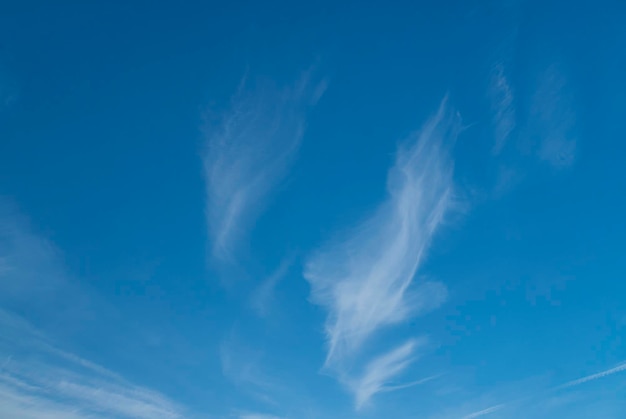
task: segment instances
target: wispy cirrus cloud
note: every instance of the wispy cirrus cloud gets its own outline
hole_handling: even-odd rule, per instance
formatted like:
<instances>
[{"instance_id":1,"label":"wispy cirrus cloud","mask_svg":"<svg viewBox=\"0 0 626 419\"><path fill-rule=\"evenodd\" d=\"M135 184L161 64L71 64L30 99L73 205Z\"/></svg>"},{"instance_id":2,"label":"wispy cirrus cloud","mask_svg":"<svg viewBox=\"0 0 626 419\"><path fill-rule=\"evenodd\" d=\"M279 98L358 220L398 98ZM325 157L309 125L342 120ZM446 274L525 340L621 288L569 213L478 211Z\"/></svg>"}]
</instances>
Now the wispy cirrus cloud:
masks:
<instances>
[{"instance_id":1,"label":"wispy cirrus cloud","mask_svg":"<svg viewBox=\"0 0 626 419\"><path fill-rule=\"evenodd\" d=\"M622 362L616 366L596 373L581 377L547 389L538 391L535 389L528 390L524 396L513 397L504 402L496 404L462 415L462 419L471 419L490 415L506 409L508 413L508 417L529 417L528 411L533 411L531 416L536 417L541 414L541 418L550 413L548 417L553 417L554 413L554 409L565 408L570 404L574 404L581 394L568 392L574 388L626 371L626 362ZM450 418L460 416L455 414L451 416L445 416ZM587 417L583 413L581 417ZM605 417L600 415L597 417Z\"/></svg>"},{"instance_id":2,"label":"wispy cirrus cloud","mask_svg":"<svg viewBox=\"0 0 626 419\"><path fill-rule=\"evenodd\" d=\"M274 299L274 292L277 285L284 280L293 265L294 259L293 257L285 257L280 263L274 272L265 279L253 294L251 301L251 305L253 309L259 316L263 317L267 316L270 311L272 303Z\"/></svg>"},{"instance_id":3,"label":"wispy cirrus cloud","mask_svg":"<svg viewBox=\"0 0 626 419\"><path fill-rule=\"evenodd\" d=\"M204 129L207 147L203 156L207 198L207 212L209 231L212 243L212 255L222 261L232 260L239 243L260 213L274 187L282 180L297 154L306 126L307 111L320 99L326 87L326 82L315 83L307 72L294 86L282 88L260 82L253 86L247 80L243 80L228 109L219 116L216 121L209 121Z\"/></svg>"},{"instance_id":4,"label":"wispy cirrus cloud","mask_svg":"<svg viewBox=\"0 0 626 419\"><path fill-rule=\"evenodd\" d=\"M464 418L461 419L473 419L491 414L496 412L500 410L506 406L503 404L498 404L469 414L462 417Z\"/></svg>"},{"instance_id":5,"label":"wispy cirrus cloud","mask_svg":"<svg viewBox=\"0 0 626 419\"><path fill-rule=\"evenodd\" d=\"M348 360L360 354L362 345L377 331L405 320L411 316L439 306L446 299L446 287L441 283L424 281L414 285L414 278L436 231L453 203L453 167L446 148L453 142L460 128L460 119L444 101L435 115L398 150L395 163L388 175L388 198L373 215L348 233L344 238L321 249L311 257L306 265L304 275L312 287L312 301L327 309L326 331L328 347L325 367L345 377ZM386 382L408 366L416 343L410 341L369 364L358 378L342 378L355 393L357 407L365 404L375 394L383 389Z\"/></svg>"},{"instance_id":6,"label":"wispy cirrus cloud","mask_svg":"<svg viewBox=\"0 0 626 419\"><path fill-rule=\"evenodd\" d=\"M0 365L0 416L5 417L62 419L68 418L83 419L101 419L113 417L123 419L145 419L157 417L168 419L188 417L184 409L179 405L157 391L130 383L118 374L83 358L59 348L43 334L23 319L0 309L0 357L4 360Z\"/></svg>"},{"instance_id":7,"label":"wispy cirrus cloud","mask_svg":"<svg viewBox=\"0 0 626 419\"><path fill-rule=\"evenodd\" d=\"M556 168L564 168L573 164L576 157L578 139L576 134L574 96L561 66L555 63L547 66L537 73L532 83L532 93L528 99L523 101L527 106L522 109L527 118L521 122L516 119L517 112L515 88L511 82L505 62L499 62L494 66L491 77L489 92L492 108L492 122L494 129L494 154L500 154L515 134L517 148Z\"/></svg>"},{"instance_id":8,"label":"wispy cirrus cloud","mask_svg":"<svg viewBox=\"0 0 626 419\"><path fill-rule=\"evenodd\" d=\"M257 400L274 407L278 405L274 397L275 394L280 393L284 391L284 387L280 380L266 370L263 366L264 353L261 350L255 349L249 344L243 341L237 336L233 330L220 344L220 358L223 375L233 383L252 396Z\"/></svg>"},{"instance_id":9,"label":"wispy cirrus cloud","mask_svg":"<svg viewBox=\"0 0 626 419\"><path fill-rule=\"evenodd\" d=\"M588 382L607 377L614 374L620 373L626 371L626 362L623 362L615 367L593 374L576 379L568 382L556 387L558 390L572 387L584 384Z\"/></svg>"},{"instance_id":10,"label":"wispy cirrus cloud","mask_svg":"<svg viewBox=\"0 0 626 419\"><path fill-rule=\"evenodd\" d=\"M86 419L116 418L125 419L139 419L159 417L170 419L188 417L188 412L179 405L157 391L131 383L118 374L62 348L43 330L32 325L24 316L31 316L38 319L54 319L53 323L67 324L72 315L79 313L84 299L80 290L67 277L60 253L53 243L37 234L13 204L6 200L0 200L0 416L13 418ZM22 316L15 314L18 308Z\"/></svg>"},{"instance_id":11,"label":"wispy cirrus cloud","mask_svg":"<svg viewBox=\"0 0 626 419\"><path fill-rule=\"evenodd\" d=\"M407 385L393 386L388 384L391 379L404 371L407 367L415 358L415 353L416 348L423 344L424 340L411 339L398 347L374 359L367 364L363 373L354 383L352 389L355 395L355 405L357 410L362 408L371 398L374 394L385 391L390 391L415 385L428 381L431 377L410 383Z\"/></svg>"}]
</instances>

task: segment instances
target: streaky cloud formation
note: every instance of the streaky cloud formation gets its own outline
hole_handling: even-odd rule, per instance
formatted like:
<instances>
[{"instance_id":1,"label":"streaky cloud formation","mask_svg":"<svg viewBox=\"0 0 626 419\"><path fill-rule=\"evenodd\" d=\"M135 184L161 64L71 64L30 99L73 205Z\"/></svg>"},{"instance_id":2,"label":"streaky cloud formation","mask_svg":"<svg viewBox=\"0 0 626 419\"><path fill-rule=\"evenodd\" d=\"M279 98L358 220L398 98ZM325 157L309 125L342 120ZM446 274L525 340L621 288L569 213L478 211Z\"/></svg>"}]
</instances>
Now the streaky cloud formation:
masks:
<instances>
[{"instance_id":1,"label":"streaky cloud formation","mask_svg":"<svg viewBox=\"0 0 626 419\"><path fill-rule=\"evenodd\" d=\"M555 389L563 389L580 385L592 381L612 375L618 373L626 371L626 362L624 362L615 367L571 381L561 385Z\"/></svg>"},{"instance_id":2,"label":"streaky cloud formation","mask_svg":"<svg viewBox=\"0 0 626 419\"><path fill-rule=\"evenodd\" d=\"M495 405L485 409L475 412L469 414L463 417L462 419L472 419L488 415L500 410L506 406L503 404L498 404L500 405Z\"/></svg>"},{"instance_id":3,"label":"streaky cloud formation","mask_svg":"<svg viewBox=\"0 0 626 419\"><path fill-rule=\"evenodd\" d=\"M407 386L395 386L393 387L384 385L393 377L400 373L410 364L413 359L413 353L415 349L421 342L414 340L410 340L400 346L381 356L369 362L365 368L365 372L353 385L353 391L355 395L355 405L357 410L362 408L370 399L376 393L387 390L388 391Z\"/></svg>"},{"instance_id":4,"label":"streaky cloud formation","mask_svg":"<svg viewBox=\"0 0 626 419\"><path fill-rule=\"evenodd\" d=\"M305 130L307 111L320 99L326 87L326 82L313 83L310 74L306 72L294 86L283 88L260 82L253 87L245 78L231 101L230 106L214 123L208 122L204 130L207 146L203 157L207 196L207 212L209 231L212 242L212 256L222 261L232 261L238 244L260 213L274 187L279 183L293 162L298 150Z\"/></svg>"},{"instance_id":5,"label":"streaky cloud formation","mask_svg":"<svg viewBox=\"0 0 626 419\"><path fill-rule=\"evenodd\" d=\"M388 173L388 199L382 203L372 216L347 234L343 240L333 243L313 254L306 265L304 275L312 287L312 301L327 309L326 331L328 347L325 367L344 376L346 363L360 352L362 345L377 331L405 320L411 316L436 308L446 299L446 287L441 283L424 281L415 285L414 278L436 231L453 203L453 168L447 149L457 136L460 128L460 117L452 111L444 99L435 115L428 120L421 130L412 135L398 150L395 164ZM384 386L384 382L403 370L407 365L415 344L407 343L368 367L360 385L349 386L356 391L357 406L361 406ZM376 367L382 363L389 363L391 373L379 374Z\"/></svg>"},{"instance_id":6,"label":"streaky cloud formation","mask_svg":"<svg viewBox=\"0 0 626 419\"><path fill-rule=\"evenodd\" d=\"M574 387L580 386L596 380L602 379L610 376L616 374L626 371L626 362L623 362L614 367L564 383L540 392L535 391L524 397L514 399L510 399L504 403L497 404L465 415L461 419L470 419L490 415L490 414L504 409L511 410L516 406L519 408L525 407L536 408L542 408L542 403L557 394L566 392Z\"/></svg>"},{"instance_id":7,"label":"streaky cloud formation","mask_svg":"<svg viewBox=\"0 0 626 419\"><path fill-rule=\"evenodd\" d=\"M40 332L23 319L9 312L0 310L0 356L4 359L0 366L0 416L17 418L80 419L101 419L114 417L124 419L145 419L157 417L167 419L189 417L183 408L158 392L129 382L116 373L57 347Z\"/></svg>"}]
</instances>

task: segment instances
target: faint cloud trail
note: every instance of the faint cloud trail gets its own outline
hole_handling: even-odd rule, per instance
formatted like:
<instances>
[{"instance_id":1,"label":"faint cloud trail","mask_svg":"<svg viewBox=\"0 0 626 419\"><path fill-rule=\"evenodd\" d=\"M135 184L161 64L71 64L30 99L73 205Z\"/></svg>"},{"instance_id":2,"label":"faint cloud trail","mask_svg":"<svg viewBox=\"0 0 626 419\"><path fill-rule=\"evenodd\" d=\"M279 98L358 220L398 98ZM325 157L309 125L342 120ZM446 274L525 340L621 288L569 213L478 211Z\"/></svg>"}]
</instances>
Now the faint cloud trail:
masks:
<instances>
[{"instance_id":1,"label":"faint cloud trail","mask_svg":"<svg viewBox=\"0 0 626 419\"><path fill-rule=\"evenodd\" d=\"M280 88L268 82L252 83L244 79L230 103L230 107L219 115L215 121L208 121L204 129L206 148L203 155L207 202L206 212L213 258L225 262L232 262L241 242L265 205L271 192L284 177L293 162L299 148L305 130L307 112L320 98L326 87L326 81L314 83L309 72L304 74L297 83L290 87Z\"/></svg>"},{"instance_id":2,"label":"faint cloud trail","mask_svg":"<svg viewBox=\"0 0 626 419\"><path fill-rule=\"evenodd\" d=\"M568 388L584 384L590 381L596 380L602 378L621 372L626 371L626 361L613 368L605 370L595 374L590 375L568 382L559 386L555 388L555 390Z\"/></svg>"}]
</instances>

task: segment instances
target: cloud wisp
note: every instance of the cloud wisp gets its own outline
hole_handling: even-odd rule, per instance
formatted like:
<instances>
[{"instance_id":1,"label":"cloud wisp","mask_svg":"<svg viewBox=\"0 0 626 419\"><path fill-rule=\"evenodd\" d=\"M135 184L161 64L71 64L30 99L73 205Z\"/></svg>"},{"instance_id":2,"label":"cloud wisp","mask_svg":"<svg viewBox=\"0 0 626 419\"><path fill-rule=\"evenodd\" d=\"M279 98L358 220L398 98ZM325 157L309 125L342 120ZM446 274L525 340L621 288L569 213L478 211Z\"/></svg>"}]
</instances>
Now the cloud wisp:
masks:
<instances>
[{"instance_id":1,"label":"cloud wisp","mask_svg":"<svg viewBox=\"0 0 626 419\"><path fill-rule=\"evenodd\" d=\"M503 404L498 404L482 410L468 414L461 419L472 419L488 415L496 412L504 408L506 406Z\"/></svg>"},{"instance_id":2,"label":"cloud wisp","mask_svg":"<svg viewBox=\"0 0 626 419\"><path fill-rule=\"evenodd\" d=\"M287 88L278 88L267 83L251 86L245 79L232 99L229 108L214 123L208 122L204 130L206 138L206 149L203 156L206 185L209 234L212 242L212 256L222 261L232 261L238 245L261 212L271 192L284 177L295 158L305 131L307 112L320 98L325 88L325 83L313 84L310 75L305 74L295 86Z\"/></svg>"},{"instance_id":3,"label":"cloud wisp","mask_svg":"<svg viewBox=\"0 0 626 419\"><path fill-rule=\"evenodd\" d=\"M626 371L626 361L617 366L606 370L570 381L555 388L557 390L564 389L584 384L588 382L592 381L612 375L618 373Z\"/></svg>"},{"instance_id":4,"label":"cloud wisp","mask_svg":"<svg viewBox=\"0 0 626 419\"><path fill-rule=\"evenodd\" d=\"M280 282L283 281L288 274L294 262L294 257L287 257L282 260L277 268L270 276L265 279L252 295L251 306L258 316L265 317L270 313L272 303L274 299L274 295L275 289Z\"/></svg>"},{"instance_id":5,"label":"cloud wisp","mask_svg":"<svg viewBox=\"0 0 626 419\"><path fill-rule=\"evenodd\" d=\"M343 239L330 244L316 252L306 263L304 274L312 289L312 301L327 309L326 332L328 348L325 367L341 376L346 374L348 361L361 353L361 348L375 332L403 321L412 316L439 306L446 299L446 288L442 283L425 281L415 284L414 278L436 231L453 203L453 167L446 148L455 140L460 128L460 117L452 111L444 100L436 114L398 150L395 163L388 174L388 197L369 218L345 235ZM357 406L361 406L384 387L386 382L408 366L416 344L408 342L367 366L359 384L350 378L343 378L355 392ZM387 363L390 373L381 373L377 367Z\"/></svg>"},{"instance_id":6,"label":"cloud wisp","mask_svg":"<svg viewBox=\"0 0 626 419\"><path fill-rule=\"evenodd\" d=\"M499 154L502 150L516 126L514 95L513 89L505 73L504 63L499 63L494 67L492 75L489 95L491 100L492 107L495 142L493 149L493 154Z\"/></svg>"},{"instance_id":7,"label":"cloud wisp","mask_svg":"<svg viewBox=\"0 0 626 419\"><path fill-rule=\"evenodd\" d=\"M352 390L355 396L355 406L357 410L361 409L371 398L375 394L380 392L397 390L422 383L428 381L431 377L403 385L392 386L388 384L391 379L404 371L407 366L415 359L414 352L424 342L412 339L383 355L376 358L368 363L365 368L365 372L354 382Z\"/></svg>"},{"instance_id":8,"label":"cloud wisp","mask_svg":"<svg viewBox=\"0 0 626 419\"><path fill-rule=\"evenodd\" d=\"M565 168L573 164L576 158L577 146L574 100L574 95L559 64L550 64L536 74L531 96L523 101L529 104L521 110L528 117L523 121L517 121L517 113L515 89L508 75L506 66L501 62L495 65L492 72L489 90L492 112L492 122L495 140L493 150L496 155L501 154L513 135L517 137L516 146L519 150L531 155L557 169Z\"/></svg>"},{"instance_id":9,"label":"cloud wisp","mask_svg":"<svg viewBox=\"0 0 626 419\"><path fill-rule=\"evenodd\" d=\"M519 409L523 408L538 408L545 407L545 401L556 394L566 392L573 388L626 371L626 362L623 362L612 368L569 381L538 393L530 394L525 397L514 399L509 399L506 403L502 403L467 414L461 419L468 419L486 416L501 410L505 409L509 410L515 407Z\"/></svg>"},{"instance_id":10,"label":"cloud wisp","mask_svg":"<svg viewBox=\"0 0 626 419\"><path fill-rule=\"evenodd\" d=\"M4 360L0 366L0 416L5 417L63 419L101 419L113 417L124 419L145 419L157 417L171 419L187 417L183 408L158 392L129 382L116 373L57 347L40 332L23 319L6 311L0 311L0 356Z\"/></svg>"},{"instance_id":11,"label":"cloud wisp","mask_svg":"<svg viewBox=\"0 0 626 419\"><path fill-rule=\"evenodd\" d=\"M63 264L61 254L54 244L37 234L12 203L0 199L0 417L62 419L102 419L106 418L143 419L158 417L168 419L189 417L183 408L158 392L129 382L120 375L60 347L45 332L46 319L66 325L84 313L82 309L86 297L68 277ZM19 311L22 315L39 319L38 327L33 326L27 318L13 314Z\"/></svg>"},{"instance_id":12,"label":"cloud wisp","mask_svg":"<svg viewBox=\"0 0 626 419\"><path fill-rule=\"evenodd\" d=\"M572 92L568 89L566 79L563 73L557 65L550 65L540 76L537 89L533 98L530 120L530 129L538 137L539 145L537 153L539 158L556 168L564 168L574 163L577 149L577 142Z\"/></svg>"}]
</instances>

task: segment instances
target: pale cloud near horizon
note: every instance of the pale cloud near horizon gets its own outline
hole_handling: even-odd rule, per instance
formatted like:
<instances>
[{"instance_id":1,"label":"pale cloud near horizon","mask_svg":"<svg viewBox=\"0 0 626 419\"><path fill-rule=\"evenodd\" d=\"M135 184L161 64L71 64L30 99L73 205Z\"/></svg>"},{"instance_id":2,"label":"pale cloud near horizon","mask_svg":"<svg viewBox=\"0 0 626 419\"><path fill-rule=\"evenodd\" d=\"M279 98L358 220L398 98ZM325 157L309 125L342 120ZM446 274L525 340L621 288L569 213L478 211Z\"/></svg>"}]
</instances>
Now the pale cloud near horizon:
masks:
<instances>
[{"instance_id":1,"label":"pale cloud near horizon","mask_svg":"<svg viewBox=\"0 0 626 419\"><path fill-rule=\"evenodd\" d=\"M18 305L21 313L67 325L82 308L83 296L67 277L61 255L53 243L37 234L12 203L0 200L0 314L0 416L20 418L75 419L101 419L113 417L123 419L145 419L157 417L168 419L187 417L182 407L156 391L131 383L115 372L63 349L48 336L44 330L34 326L25 318L14 313L10 307Z\"/></svg>"},{"instance_id":2,"label":"pale cloud near horizon","mask_svg":"<svg viewBox=\"0 0 626 419\"><path fill-rule=\"evenodd\" d=\"M206 139L206 150L203 156L207 198L207 214L212 256L223 261L232 261L239 244L261 212L274 188L279 184L292 164L299 148L306 126L307 111L319 100L327 86L326 82L313 83L310 72L304 74L294 86L283 88L260 82L253 86L247 80L243 80L228 109L221 114L215 123L209 121L204 128Z\"/></svg>"},{"instance_id":3,"label":"pale cloud near horizon","mask_svg":"<svg viewBox=\"0 0 626 419\"><path fill-rule=\"evenodd\" d=\"M462 419L473 419L491 414L496 412L500 410L506 406L503 404L498 404L500 405L495 405L479 411L471 413L463 417Z\"/></svg>"},{"instance_id":4,"label":"pale cloud near horizon","mask_svg":"<svg viewBox=\"0 0 626 419\"><path fill-rule=\"evenodd\" d=\"M554 407L554 397L573 388L626 371L626 362L622 362L616 366L602 371L575 379L553 387L543 391L537 392L536 390L523 397L513 398L503 403L496 404L464 415L461 419L472 419L485 416L491 416L491 414L505 409L520 411L532 408L541 410L545 410L547 401L548 407ZM510 412L509 417L520 417ZM575 398L570 398L568 402L575 402ZM561 398L560 404L564 403Z\"/></svg>"},{"instance_id":5,"label":"pale cloud near horizon","mask_svg":"<svg viewBox=\"0 0 626 419\"><path fill-rule=\"evenodd\" d=\"M312 255L306 264L304 275L312 287L312 301L327 309L326 332L328 348L325 367L339 375L355 393L357 407L361 406L384 387L387 381L404 370L408 365L416 345L407 343L365 367L365 373L356 375L346 371L352 369L347 365L362 353L362 346L379 330L401 322L422 312L438 307L446 299L447 289L442 283L422 281L415 284L414 279L435 234L453 203L453 165L446 149L454 140L460 130L460 117L452 111L444 100L436 114L398 150L395 163L389 172L387 185L388 197L371 216L339 240L324 247ZM376 364L389 362L391 374L377 372Z\"/></svg>"},{"instance_id":6,"label":"pale cloud near horizon","mask_svg":"<svg viewBox=\"0 0 626 419\"><path fill-rule=\"evenodd\" d=\"M0 340L0 355L4 360L0 367L0 415L7 417L59 419L101 419L114 417L122 419L148 419L156 417L167 419L175 419L188 417L183 408L165 396L156 391L130 383L119 375L90 361L58 348L40 332L23 319L11 313L0 310L0 328L2 332Z\"/></svg>"}]
</instances>

